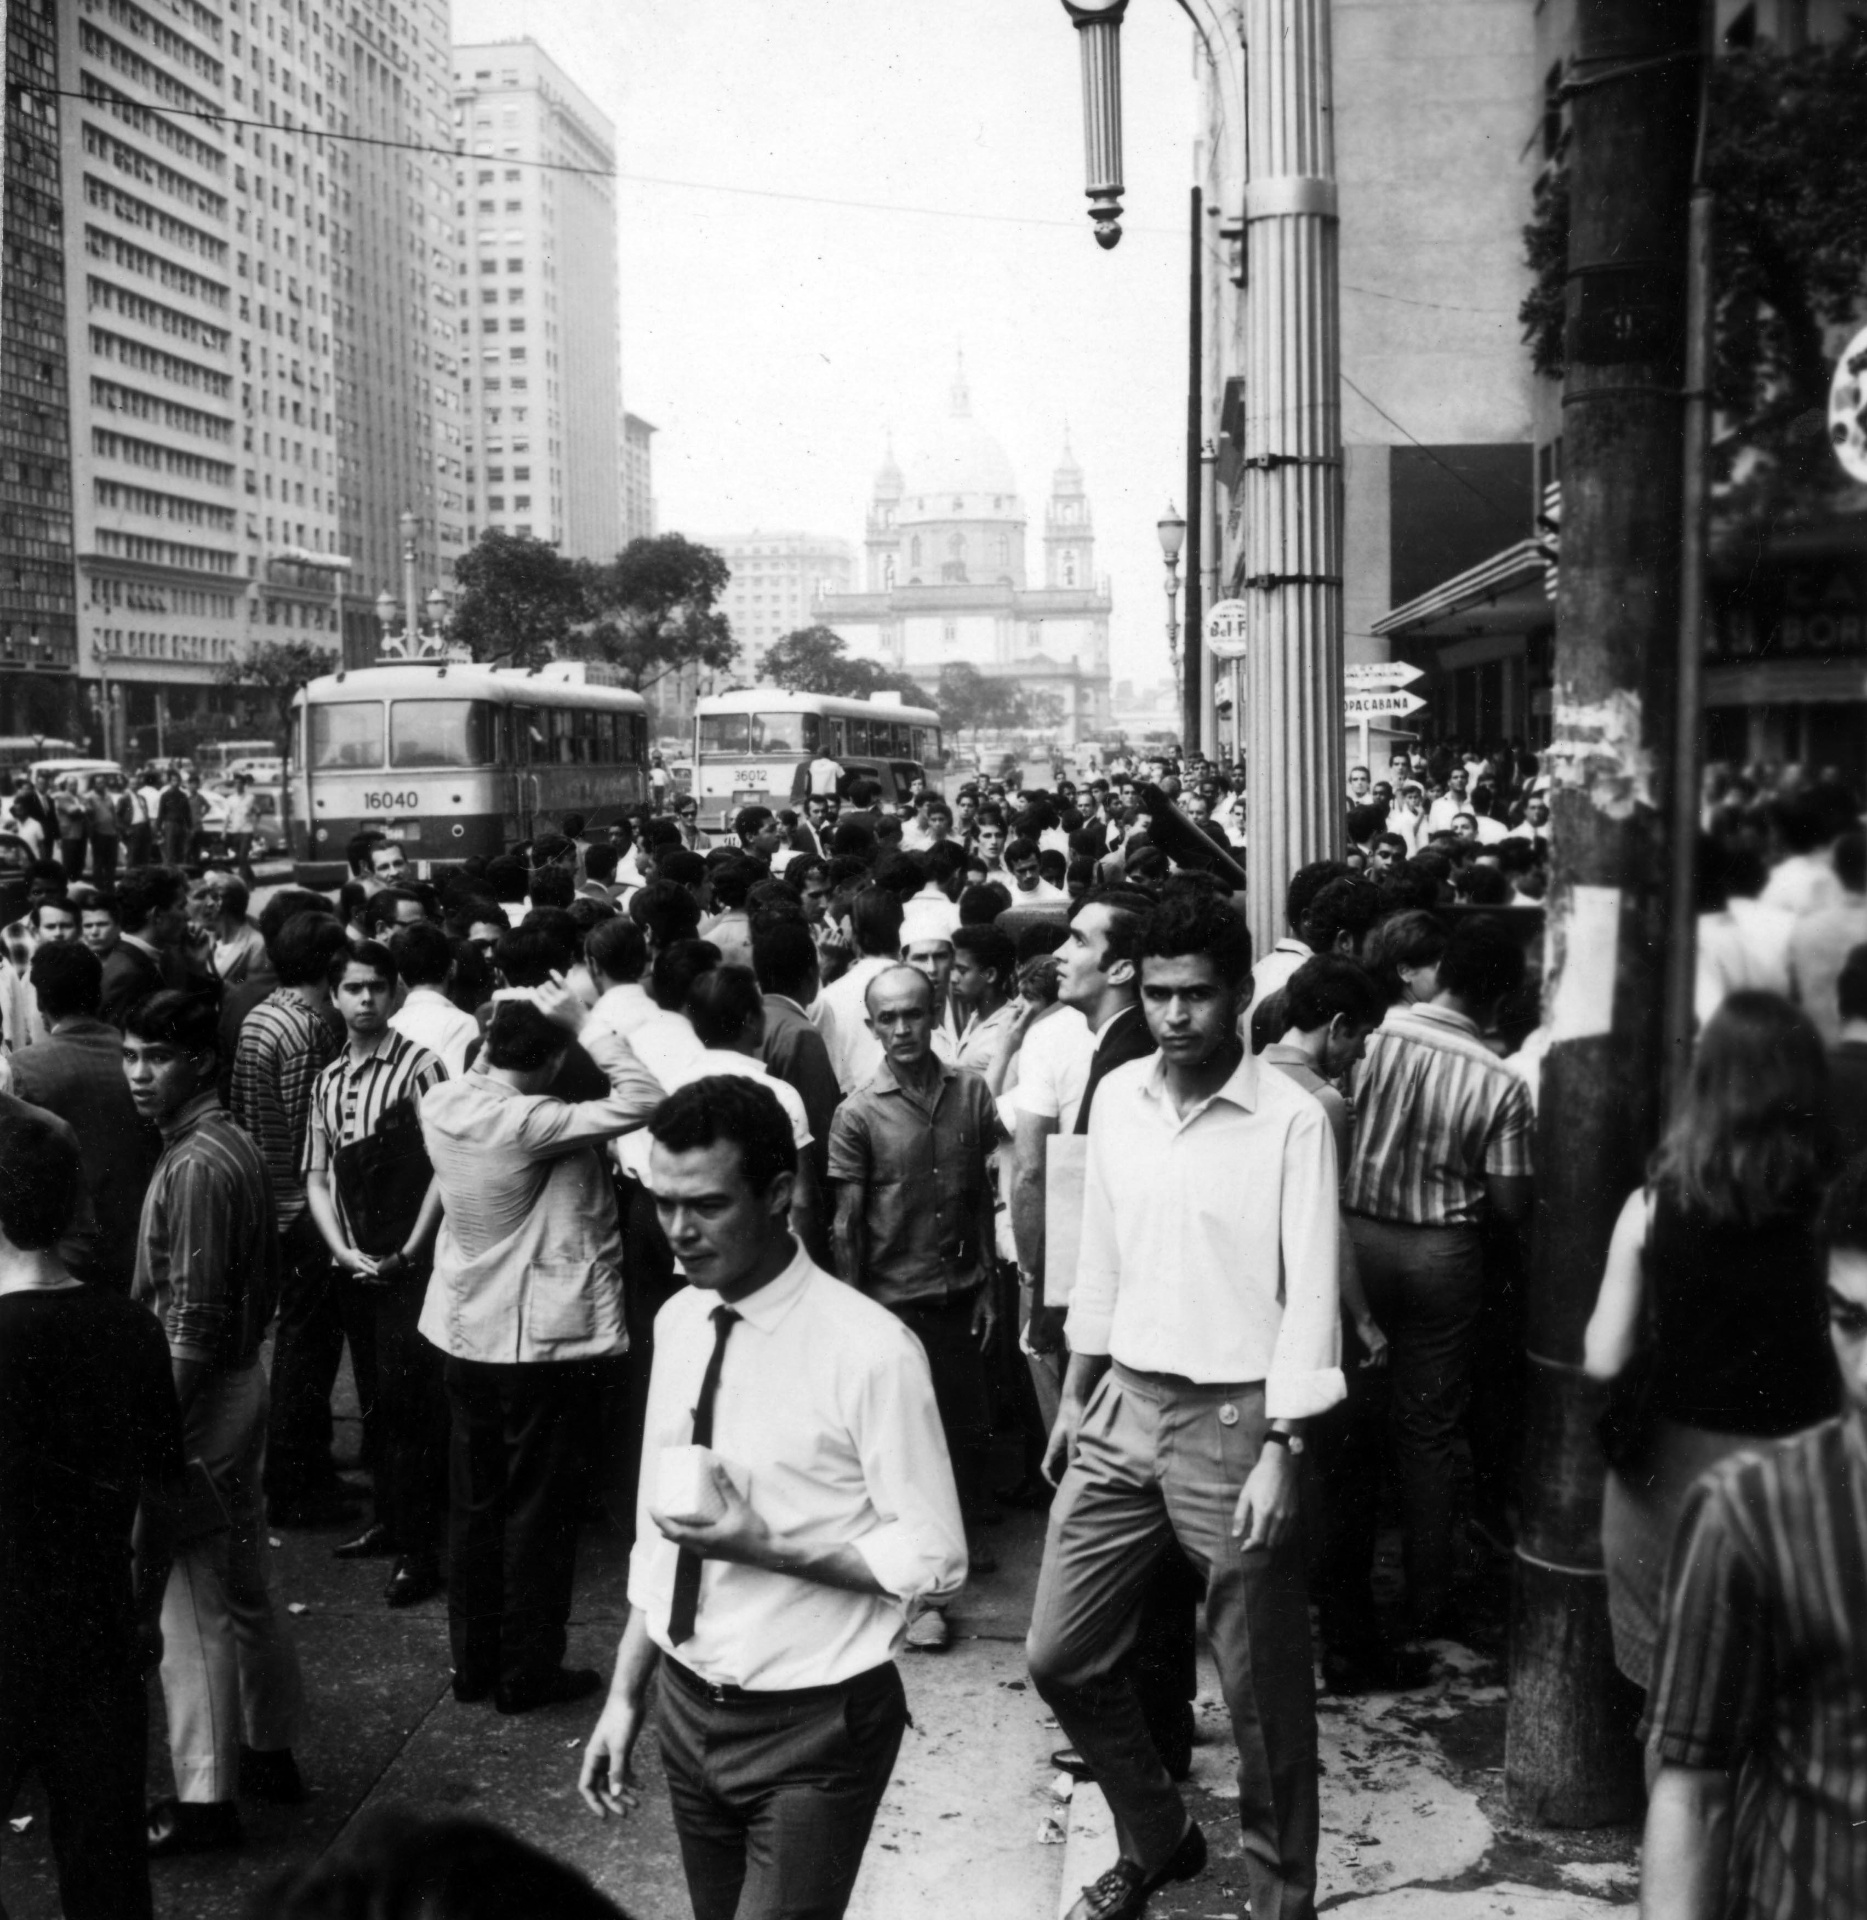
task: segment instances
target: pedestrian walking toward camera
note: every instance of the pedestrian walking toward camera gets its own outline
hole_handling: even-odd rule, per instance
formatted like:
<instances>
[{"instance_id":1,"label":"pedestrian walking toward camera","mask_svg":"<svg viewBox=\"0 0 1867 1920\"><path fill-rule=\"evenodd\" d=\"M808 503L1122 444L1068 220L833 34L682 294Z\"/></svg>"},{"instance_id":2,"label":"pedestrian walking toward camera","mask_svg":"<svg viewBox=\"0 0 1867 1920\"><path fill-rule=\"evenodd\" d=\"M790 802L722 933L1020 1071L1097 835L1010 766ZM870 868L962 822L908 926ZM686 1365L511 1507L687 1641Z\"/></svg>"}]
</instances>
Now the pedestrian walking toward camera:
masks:
<instances>
[{"instance_id":1,"label":"pedestrian walking toward camera","mask_svg":"<svg viewBox=\"0 0 1867 1920\"><path fill-rule=\"evenodd\" d=\"M606 1706L585 1751L579 1789L598 1817L633 1811L641 1794L631 1755L645 1723L648 1682L659 1668L656 1727L695 1920L837 1920L845 1911L908 1717L895 1659L912 1605L957 1589L967 1572L961 1520L925 1353L895 1317L815 1266L787 1229L796 1156L792 1126L769 1088L734 1075L696 1080L668 1098L650 1121L652 1182L659 1219L689 1284L660 1310L625 1629Z\"/></svg>"},{"instance_id":2,"label":"pedestrian walking toward camera","mask_svg":"<svg viewBox=\"0 0 1867 1920\"><path fill-rule=\"evenodd\" d=\"M1156 1563L1176 1543L1205 1582L1207 1622L1238 1744L1245 1884L1254 1915L1306 1920L1314 1913L1318 1811L1317 1733L1299 1510L1303 1424L1342 1399L1337 1316L1338 1208L1335 1148L1323 1108L1289 1078L1259 1064L1237 1037L1251 990L1250 934L1227 901L1180 892L1152 913L1139 939L1140 1002L1160 1053L1114 1070L1100 1085L1090 1126L1081 1254L1066 1327L1072 1355L1045 1469L1058 1482L1028 1644L1032 1678L1109 1799L1120 1856L1070 1909L1070 1920L1138 1920L1154 1890L1203 1871L1207 1846L1150 1738L1126 1661L1136 1635L1141 1594Z\"/></svg>"}]
</instances>

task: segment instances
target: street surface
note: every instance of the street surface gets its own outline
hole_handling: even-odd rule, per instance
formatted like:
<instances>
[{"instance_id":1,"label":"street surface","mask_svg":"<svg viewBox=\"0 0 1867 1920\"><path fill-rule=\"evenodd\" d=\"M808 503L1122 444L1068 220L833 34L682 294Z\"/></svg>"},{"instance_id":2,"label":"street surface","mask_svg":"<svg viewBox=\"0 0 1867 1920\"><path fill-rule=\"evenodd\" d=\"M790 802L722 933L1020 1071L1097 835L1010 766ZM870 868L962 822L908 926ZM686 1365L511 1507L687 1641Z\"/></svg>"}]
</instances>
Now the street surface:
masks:
<instances>
[{"instance_id":1,"label":"street surface","mask_svg":"<svg viewBox=\"0 0 1867 1920\"><path fill-rule=\"evenodd\" d=\"M690 1911L652 1738L637 1753L647 1789L641 1811L626 1824L598 1825L576 1795L576 1772L595 1701L509 1718L450 1697L444 1600L393 1613L378 1598L388 1563L338 1564L329 1555L341 1532L288 1532L273 1557L275 1598L289 1607L307 1682L309 1733L298 1755L314 1796L299 1809L242 1803L250 1841L243 1852L160 1863L153 1872L158 1920L240 1920L254 1889L286 1863L314 1856L364 1810L389 1803L483 1815L575 1864L641 1920L689 1920ZM1093 1788L1059 1801L1048 1756L1061 1737L1027 1680L1022 1643L1042 1548L1041 1517L1012 1511L990 1537L1002 1568L971 1585L952 1614L956 1640L945 1656L903 1656L913 1722L865 1860L852 1920L963 1914L966 1920L1052 1920L1114 1856L1104 1805ZM1635 1898L1635 1833L1533 1834L1511 1827L1501 1803L1505 1695L1497 1659L1446 1643L1436 1683L1410 1695L1322 1701L1322 1906L1366 1920L1590 1920ZM1229 1731L1209 1660L1202 1671L1193 1794L1214 1858L1201 1880L1155 1896L1153 1920L1244 1920ZM594 1526L583 1536L568 1661L607 1670L624 1614L624 1558L614 1537ZM56 1920L59 1909L45 1833L45 1803L35 1781L20 1794L0 1858L0 1898L12 1920ZM170 1790L159 1692L152 1688L151 1794ZM339 1457L356 1436L347 1376L340 1389ZM1491 1569L1489 1600L1501 1600L1502 1571Z\"/></svg>"}]
</instances>

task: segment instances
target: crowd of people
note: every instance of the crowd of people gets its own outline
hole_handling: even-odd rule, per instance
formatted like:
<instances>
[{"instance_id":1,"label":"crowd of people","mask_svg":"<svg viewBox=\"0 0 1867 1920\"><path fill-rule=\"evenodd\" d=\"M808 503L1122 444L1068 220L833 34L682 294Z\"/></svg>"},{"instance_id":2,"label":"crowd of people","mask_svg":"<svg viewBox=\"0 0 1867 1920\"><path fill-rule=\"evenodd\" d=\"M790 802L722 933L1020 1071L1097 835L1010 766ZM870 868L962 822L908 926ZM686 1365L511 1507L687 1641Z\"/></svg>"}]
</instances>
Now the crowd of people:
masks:
<instances>
[{"instance_id":1,"label":"crowd of people","mask_svg":"<svg viewBox=\"0 0 1867 1920\"><path fill-rule=\"evenodd\" d=\"M1072 1920L1130 1920L1207 1858L1184 1801L1201 1610L1239 1742L1246 1887L1254 1913L1313 1913L1319 1809L1311 1602L1325 1686L1344 1692L1418 1685L1463 1620L1474 1553L1509 1548L1540 1027L1536 914L1547 880L1549 793L1533 755L1442 750L1348 773L1345 854L1290 876L1280 937L1256 954L1237 897L1250 840L1236 773L1189 756L1028 791L984 779L889 808L862 778L709 831L678 787L600 831L573 815L505 855L418 878L396 840L358 834L336 897L282 884L254 916L248 878L177 843L121 868L59 834L19 876L0 973L0 1730L9 1786L39 1768L67 1913L149 1913L148 1859L242 1845L241 1797L296 1803L307 1689L268 1571L268 1529L324 1529L390 1608L446 1606L454 1697L516 1715L597 1696L605 1677L566 1662L579 1534L602 1523L629 1539L628 1619L578 1781L593 1813L626 1815L640 1794L632 1754L652 1710L697 1916L842 1912L906 1724L897 1653L938 1656L1008 1504L1050 1515L1028 1643L1032 1677L1066 1736L1057 1764L1103 1787L1121 1848ZM1861 1427L1831 1417L1867 1389L1867 1174L1836 1172L1867 1140L1867 852L1854 802L1830 782L1761 793L1722 778L1707 787L1699 1058L1670 1134L1615 1233L1587 1361L1615 1390L1605 1542L1620 1663L1649 1696L1656 1835L1673 1876L1723 1874L1778 1888L1818 1869L1835 1912L1863 1887L1850 1707L1859 1687ZM174 1791L144 1804L146 1675L159 1671ZM1830 1676L1787 1687L1730 1611L1774 1647L1825 1634ZM361 1473L334 1452L333 1399L347 1351L362 1421ZM1791 1508L1835 1534L1819 1576L1769 1530ZM1400 1606L1373 1579L1383 1511L1404 1542ZM1755 1757L1767 1777L1733 1812L1706 1779Z\"/></svg>"},{"instance_id":2,"label":"crowd of people","mask_svg":"<svg viewBox=\"0 0 1867 1920\"><path fill-rule=\"evenodd\" d=\"M120 866L198 864L212 848L252 885L254 878L250 860L258 818L258 800L250 773L234 773L224 794L211 797L198 772L171 761L163 772L148 766L129 774L110 770L64 771L45 766L13 775L0 812L0 833L18 842L30 860L54 859L69 880L85 877L100 890L111 890Z\"/></svg>"}]
</instances>

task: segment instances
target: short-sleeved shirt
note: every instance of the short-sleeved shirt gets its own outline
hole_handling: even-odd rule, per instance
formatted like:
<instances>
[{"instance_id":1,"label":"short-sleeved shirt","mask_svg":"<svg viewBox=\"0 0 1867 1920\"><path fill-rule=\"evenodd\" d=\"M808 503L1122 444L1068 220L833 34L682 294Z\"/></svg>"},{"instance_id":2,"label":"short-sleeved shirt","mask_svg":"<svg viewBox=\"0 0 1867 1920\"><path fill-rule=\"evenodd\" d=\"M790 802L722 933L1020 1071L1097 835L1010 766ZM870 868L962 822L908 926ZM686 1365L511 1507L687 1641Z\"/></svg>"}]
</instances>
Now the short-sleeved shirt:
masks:
<instances>
[{"instance_id":1,"label":"short-sleeved shirt","mask_svg":"<svg viewBox=\"0 0 1867 1920\"><path fill-rule=\"evenodd\" d=\"M241 1027L233 1065L229 1106L234 1119L257 1141L269 1174L280 1228L292 1225L304 1211L303 1156L315 1078L339 1051L340 1043L322 1019L290 988L280 987L251 1009Z\"/></svg>"},{"instance_id":2,"label":"short-sleeved shirt","mask_svg":"<svg viewBox=\"0 0 1867 1920\"><path fill-rule=\"evenodd\" d=\"M449 1077L439 1058L390 1027L378 1051L357 1061L347 1049L319 1074L314 1088L306 1137L305 1172L330 1175L339 1150L375 1135L388 1114L401 1107L418 1110L421 1095ZM347 1236L352 1230L339 1185L332 1180L332 1198Z\"/></svg>"},{"instance_id":3,"label":"short-sleeved shirt","mask_svg":"<svg viewBox=\"0 0 1867 1920\"><path fill-rule=\"evenodd\" d=\"M50 1677L68 1687L74 1661L98 1685L106 1662L121 1661L117 1677L127 1677L134 1624L130 1570L132 1529L143 1485L173 1485L183 1473L181 1424L166 1341L152 1316L119 1295L79 1287L0 1294L0 1564L7 1572L0 1594L0 1701Z\"/></svg>"},{"instance_id":4,"label":"short-sleeved shirt","mask_svg":"<svg viewBox=\"0 0 1867 1920\"><path fill-rule=\"evenodd\" d=\"M1689 1493L1675 1536L1648 1720L1661 1761L1684 1768L1734 1770L1738 1776L1725 1910L1761 1920L1812 1920L1867 1911L1867 1416L1856 1410L1774 1445L1733 1457L1703 1477Z\"/></svg>"},{"instance_id":5,"label":"short-sleeved shirt","mask_svg":"<svg viewBox=\"0 0 1867 1920\"><path fill-rule=\"evenodd\" d=\"M1530 1174L1535 1112L1523 1080L1485 1047L1474 1021L1445 1007L1417 1005L1392 1009L1371 1038L1354 1091L1355 1145L1343 1200L1349 1211L1396 1224L1443 1227L1477 1225L1482 1217L1487 1177L1522 1177Z\"/></svg>"},{"instance_id":6,"label":"short-sleeved shirt","mask_svg":"<svg viewBox=\"0 0 1867 1920\"><path fill-rule=\"evenodd\" d=\"M886 1057L880 1072L843 1102L831 1127L829 1179L858 1185L864 1194L865 1265L859 1284L885 1306L935 1302L974 1289L984 1279L992 1248L980 1241L979 1230L990 1188L987 1161L998 1139L994 1103L981 1076L943 1063L931 1096L902 1084Z\"/></svg>"}]
</instances>

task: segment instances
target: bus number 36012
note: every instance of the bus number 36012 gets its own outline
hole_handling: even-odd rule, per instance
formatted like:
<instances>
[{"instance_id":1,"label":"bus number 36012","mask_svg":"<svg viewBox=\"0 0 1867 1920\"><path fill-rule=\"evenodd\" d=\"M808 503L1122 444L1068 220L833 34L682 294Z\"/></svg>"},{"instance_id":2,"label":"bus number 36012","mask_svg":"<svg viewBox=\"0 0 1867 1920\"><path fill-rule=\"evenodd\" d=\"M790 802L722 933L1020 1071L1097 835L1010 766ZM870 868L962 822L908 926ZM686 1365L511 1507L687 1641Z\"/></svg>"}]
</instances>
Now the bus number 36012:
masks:
<instances>
[{"instance_id":1,"label":"bus number 36012","mask_svg":"<svg viewBox=\"0 0 1867 1920\"><path fill-rule=\"evenodd\" d=\"M363 805L367 812L394 812L413 811L418 805L418 796L416 792L400 793L374 792L363 795Z\"/></svg>"}]
</instances>

